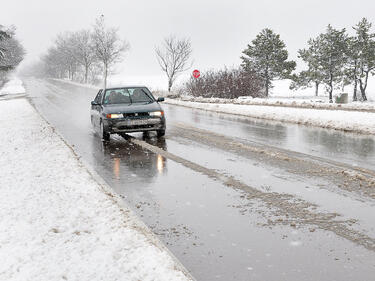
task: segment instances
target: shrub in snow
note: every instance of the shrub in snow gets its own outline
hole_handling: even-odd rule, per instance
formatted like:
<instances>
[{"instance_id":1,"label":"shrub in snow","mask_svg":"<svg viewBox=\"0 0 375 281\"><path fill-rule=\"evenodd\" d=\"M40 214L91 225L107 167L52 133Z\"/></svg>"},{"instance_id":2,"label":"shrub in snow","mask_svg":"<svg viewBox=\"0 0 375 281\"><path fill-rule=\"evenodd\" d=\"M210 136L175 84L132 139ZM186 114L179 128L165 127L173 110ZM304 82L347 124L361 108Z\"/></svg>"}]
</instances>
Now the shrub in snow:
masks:
<instances>
[{"instance_id":1,"label":"shrub in snow","mask_svg":"<svg viewBox=\"0 0 375 281\"><path fill-rule=\"evenodd\" d=\"M262 85L262 80L253 72L245 71L241 69L233 69L231 70L225 69L216 71L212 70L202 73L199 78L195 78L191 77L189 81L185 85L185 89L187 93L195 97L199 96L203 97L226 98L233 99L241 96L264 97L264 93Z\"/></svg>"}]
</instances>

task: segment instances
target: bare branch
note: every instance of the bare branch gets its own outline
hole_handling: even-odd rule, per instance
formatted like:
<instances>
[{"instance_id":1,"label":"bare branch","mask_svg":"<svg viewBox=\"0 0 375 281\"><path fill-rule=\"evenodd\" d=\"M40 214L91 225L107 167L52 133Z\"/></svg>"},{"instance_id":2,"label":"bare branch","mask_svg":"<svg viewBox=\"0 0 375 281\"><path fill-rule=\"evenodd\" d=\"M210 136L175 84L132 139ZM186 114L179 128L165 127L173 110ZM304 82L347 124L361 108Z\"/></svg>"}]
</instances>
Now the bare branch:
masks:
<instances>
[{"instance_id":1,"label":"bare branch","mask_svg":"<svg viewBox=\"0 0 375 281\"><path fill-rule=\"evenodd\" d=\"M118 29L114 28L108 28L105 26L104 17L102 16L96 20L96 24L94 26L93 39L95 47L96 54L99 60L103 64L104 72L104 87L106 87L106 84L108 73L113 65L123 60L123 54L130 49L129 43L124 40L121 40L118 35Z\"/></svg>"},{"instance_id":2,"label":"bare branch","mask_svg":"<svg viewBox=\"0 0 375 281\"><path fill-rule=\"evenodd\" d=\"M165 38L161 47L156 47L155 50L157 59L160 66L163 72L165 72L168 78L168 92L171 88L178 75L183 72L190 68L193 65L188 63L192 53L191 43L190 39L178 39L173 35Z\"/></svg>"}]
</instances>

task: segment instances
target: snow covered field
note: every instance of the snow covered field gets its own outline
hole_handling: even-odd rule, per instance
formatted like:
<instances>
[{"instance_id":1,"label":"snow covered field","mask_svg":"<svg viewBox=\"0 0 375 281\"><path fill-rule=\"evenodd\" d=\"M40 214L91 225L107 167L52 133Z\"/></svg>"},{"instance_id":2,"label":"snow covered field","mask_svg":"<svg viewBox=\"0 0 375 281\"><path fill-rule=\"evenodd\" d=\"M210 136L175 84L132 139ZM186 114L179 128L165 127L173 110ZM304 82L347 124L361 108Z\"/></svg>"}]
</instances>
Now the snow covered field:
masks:
<instances>
[{"instance_id":1,"label":"snow covered field","mask_svg":"<svg viewBox=\"0 0 375 281\"><path fill-rule=\"evenodd\" d=\"M178 263L142 223L116 197L105 184L99 183L81 163L72 151L56 133L52 127L43 120L25 99L0 101L0 165L1 169L0 188L0 280L190 280Z\"/></svg>"},{"instance_id":2,"label":"snow covered field","mask_svg":"<svg viewBox=\"0 0 375 281\"><path fill-rule=\"evenodd\" d=\"M368 134L375 134L375 113L355 111L333 110L313 109L275 106L253 105L234 104L212 103L205 103L188 101L173 99L167 99L166 103L205 110L251 117L286 122L290 122L299 124L316 126L326 128Z\"/></svg>"}]
</instances>

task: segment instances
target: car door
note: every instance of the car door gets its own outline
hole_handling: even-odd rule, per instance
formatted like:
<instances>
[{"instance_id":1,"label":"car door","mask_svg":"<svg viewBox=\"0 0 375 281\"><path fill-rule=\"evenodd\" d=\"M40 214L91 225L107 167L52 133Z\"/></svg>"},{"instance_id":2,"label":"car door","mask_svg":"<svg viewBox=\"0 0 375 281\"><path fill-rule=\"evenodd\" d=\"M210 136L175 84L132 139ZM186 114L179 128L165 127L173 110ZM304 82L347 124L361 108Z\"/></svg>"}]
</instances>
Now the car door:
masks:
<instances>
[{"instance_id":1,"label":"car door","mask_svg":"<svg viewBox=\"0 0 375 281\"><path fill-rule=\"evenodd\" d=\"M97 129L99 125L100 115L102 99L103 94L103 90L101 88L94 99L94 104L91 105L91 112L90 110L91 118L91 122L93 126L93 127Z\"/></svg>"}]
</instances>

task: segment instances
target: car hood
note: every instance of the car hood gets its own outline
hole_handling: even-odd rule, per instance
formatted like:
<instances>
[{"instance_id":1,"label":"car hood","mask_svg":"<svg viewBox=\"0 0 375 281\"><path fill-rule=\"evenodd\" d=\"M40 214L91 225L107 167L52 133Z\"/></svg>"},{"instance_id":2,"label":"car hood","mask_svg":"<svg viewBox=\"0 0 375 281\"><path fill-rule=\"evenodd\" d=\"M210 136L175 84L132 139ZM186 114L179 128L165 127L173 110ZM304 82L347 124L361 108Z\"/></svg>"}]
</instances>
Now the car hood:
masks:
<instances>
[{"instance_id":1,"label":"car hood","mask_svg":"<svg viewBox=\"0 0 375 281\"><path fill-rule=\"evenodd\" d=\"M154 103L142 103L122 104L111 104L103 105L103 112L107 114L116 113L128 113L143 112L160 111L161 109L160 105L156 102L152 102Z\"/></svg>"}]
</instances>

